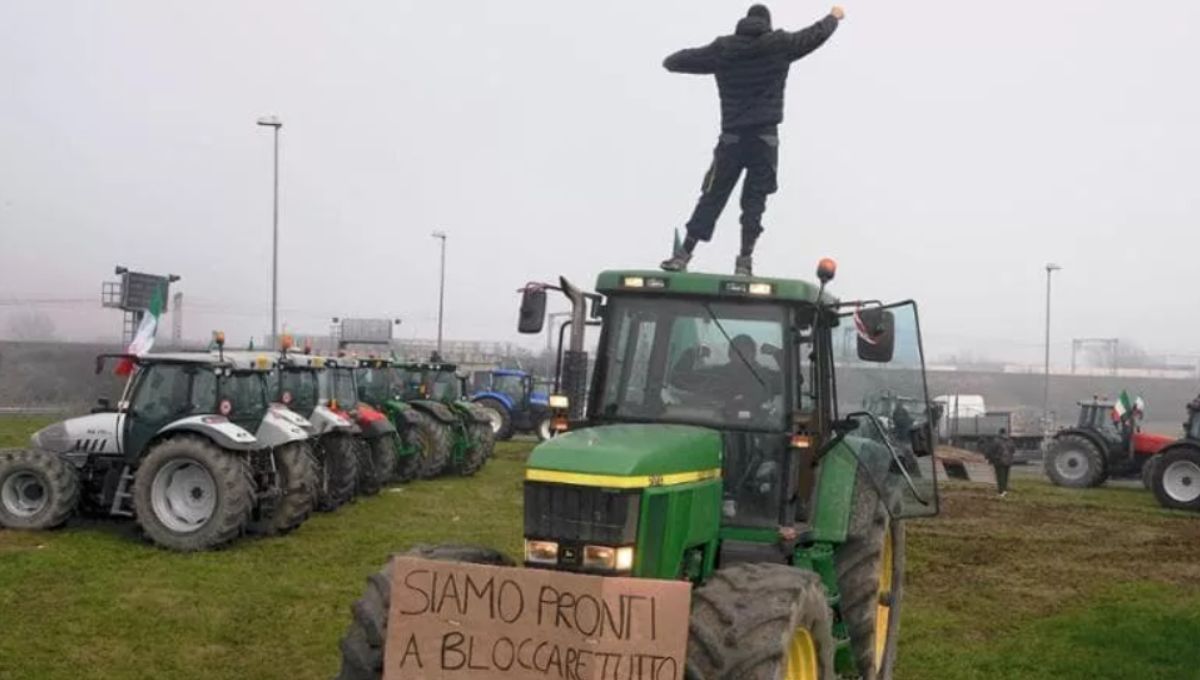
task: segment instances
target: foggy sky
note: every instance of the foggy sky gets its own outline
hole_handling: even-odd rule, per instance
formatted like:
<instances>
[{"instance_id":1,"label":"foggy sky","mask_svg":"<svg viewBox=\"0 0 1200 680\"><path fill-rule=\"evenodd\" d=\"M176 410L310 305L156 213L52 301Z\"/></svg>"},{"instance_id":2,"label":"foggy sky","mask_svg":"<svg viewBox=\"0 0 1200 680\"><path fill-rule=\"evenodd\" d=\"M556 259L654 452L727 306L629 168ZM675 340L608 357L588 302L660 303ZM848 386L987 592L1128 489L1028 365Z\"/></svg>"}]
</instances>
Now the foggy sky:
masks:
<instances>
[{"instance_id":1,"label":"foggy sky","mask_svg":"<svg viewBox=\"0 0 1200 680\"><path fill-rule=\"evenodd\" d=\"M330 316L401 316L404 338L436 333L438 228L449 233L446 337L514 340L518 286L563 274L589 287L602 267L655 267L691 210L717 134L718 108L712 78L666 74L663 56L730 31L749 2L524 0L517 2L61 2L5 0L0 15L0 300L39 298L97 300L44 307L65 337L120 333L117 313L98 310L99 287L116 265L180 275L188 306L184 335L197 339L222 326L233 339L269 330L271 139L255 118L270 113L282 117L281 318L292 331L326 332ZM1130 337L1152 351L1200 354L1200 317L1191 313L1200 208L1200 96L1195 88L1200 2L1173 0L1148 5L1098 0L975 2L846 2L848 18L831 42L792 69L780 164L781 191L769 203L755 269L764 275L810 278L819 257L838 259L837 295L920 301L930 356L955 352L1031 361L1041 355L1046 261L1064 265L1055 282L1055 354L1061 363L1072 337ZM739 237L735 196L711 244L700 246L693 270L731 271ZM799 29L826 14L829 2L772 3L776 25Z\"/></svg>"}]
</instances>

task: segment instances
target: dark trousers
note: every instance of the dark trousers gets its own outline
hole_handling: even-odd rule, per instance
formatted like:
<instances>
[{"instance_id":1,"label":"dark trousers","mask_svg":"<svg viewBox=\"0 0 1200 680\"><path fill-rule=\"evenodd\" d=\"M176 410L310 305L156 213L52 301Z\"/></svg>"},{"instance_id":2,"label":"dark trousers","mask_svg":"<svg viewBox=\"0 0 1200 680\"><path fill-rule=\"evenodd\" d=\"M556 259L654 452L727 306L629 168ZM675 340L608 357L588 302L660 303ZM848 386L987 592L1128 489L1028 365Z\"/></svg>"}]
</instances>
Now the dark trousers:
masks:
<instances>
[{"instance_id":1,"label":"dark trousers","mask_svg":"<svg viewBox=\"0 0 1200 680\"><path fill-rule=\"evenodd\" d=\"M710 241L716 224L741 174L745 171L741 200L743 241L748 235L751 244L763 230L761 222L768 196L777 190L778 135L774 127L753 130L726 132L722 134L714 151L712 164L705 176L701 195L691 218L686 225L688 235L699 241Z\"/></svg>"},{"instance_id":2,"label":"dark trousers","mask_svg":"<svg viewBox=\"0 0 1200 680\"><path fill-rule=\"evenodd\" d=\"M997 489L999 493L1004 493L1008 490L1009 476L1011 465L1002 465L996 464L994 466L997 483Z\"/></svg>"}]
</instances>

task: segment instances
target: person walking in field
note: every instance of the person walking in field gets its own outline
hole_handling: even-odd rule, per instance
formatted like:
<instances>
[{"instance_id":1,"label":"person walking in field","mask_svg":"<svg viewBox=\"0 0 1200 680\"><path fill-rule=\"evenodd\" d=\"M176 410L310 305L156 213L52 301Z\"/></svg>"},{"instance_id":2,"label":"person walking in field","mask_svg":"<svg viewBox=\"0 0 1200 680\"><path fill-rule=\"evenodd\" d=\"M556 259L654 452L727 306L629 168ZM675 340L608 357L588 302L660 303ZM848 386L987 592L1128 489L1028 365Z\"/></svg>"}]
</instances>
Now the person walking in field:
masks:
<instances>
[{"instance_id":1,"label":"person walking in field","mask_svg":"<svg viewBox=\"0 0 1200 680\"><path fill-rule=\"evenodd\" d=\"M742 216L741 250L735 262L735 274L752 276L752 257L756 242L763 229L762 220L768 196L777 190L778 126L783 121L785 88L791 64L822 46L834 33L845 14L841 7L835 5L828 15L808 28L794 32L772 29L771 14L766 5L754 4L737 24L734 34L718 38L707 46L679 51L666 58L663 65L670 72L716 76L720 99L722 131L709 169L704 178L701 196L687 225L687 237L660 266L667 271L685 271L697 243L711 240L716 223L741 175L745 171L741 200Z\"/></svg>"},{"instance_id":2,"label":"person walking in field","mask_svg":"<svg viewBox=\"0 0 1200 680\"><path fill-rule=\"evenodd\" d=\"M1001 428L997 436L992 438L985 447L983 452L988 461L994 467L996 478L998 495L1002 498L1007 496L1010 469L1013 464L1015 455L1015 443L1008 435L1006 430Z\"/></svg>"}]
</instances>

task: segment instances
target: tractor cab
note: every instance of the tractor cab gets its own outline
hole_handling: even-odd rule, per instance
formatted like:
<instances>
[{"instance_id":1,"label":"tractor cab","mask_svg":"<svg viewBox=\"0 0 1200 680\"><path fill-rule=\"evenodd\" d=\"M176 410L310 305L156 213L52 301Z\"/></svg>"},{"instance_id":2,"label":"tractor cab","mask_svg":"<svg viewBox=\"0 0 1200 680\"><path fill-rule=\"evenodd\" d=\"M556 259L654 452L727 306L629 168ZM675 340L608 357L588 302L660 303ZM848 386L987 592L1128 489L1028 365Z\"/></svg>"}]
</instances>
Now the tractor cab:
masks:
<instances>
[{"instance_id":1,"label":"tractor cab","mask_svg":"<svg viewBox=\"0 0 1200 680\"><path fill-rule=\"evenodd\" d=\"M1082 430L1087 430L1095 433L1106 441L1113 445L1119 445L1128 441L1128 437L1133 428L1133 418L1119 419L1114 417L1114 403L1097 399L1088 402L1079 402L1080 412L1076 427Z\"/></svg>"},{"instance_id":2,"label":"tractor cab","mask_svg":"<svg viewBox=\"0 0 1200 680\"><path fill-rule=\"evenodd\" d=\"M474 373L472 381L474 385L470 400L487 411L497 439L505 440L518 433L535 433L541 441L551 436L551 416L547 393L535 391L535 381L533 376L525 371L510 369L496 369L491 371Z\"/></svg>"},{"instance_id":3,"label":"tractor cab","mask_svg":"<svg viewBox=\"0 0 1200 680\"><path fill-rule=\"evenodd\" d=\"M466 398L465 379L457 373L457 365L441 362L398 364L396 372L404 377L405 399L425 399L447 403L458 402Z\"/></svg>"}]
</instances>

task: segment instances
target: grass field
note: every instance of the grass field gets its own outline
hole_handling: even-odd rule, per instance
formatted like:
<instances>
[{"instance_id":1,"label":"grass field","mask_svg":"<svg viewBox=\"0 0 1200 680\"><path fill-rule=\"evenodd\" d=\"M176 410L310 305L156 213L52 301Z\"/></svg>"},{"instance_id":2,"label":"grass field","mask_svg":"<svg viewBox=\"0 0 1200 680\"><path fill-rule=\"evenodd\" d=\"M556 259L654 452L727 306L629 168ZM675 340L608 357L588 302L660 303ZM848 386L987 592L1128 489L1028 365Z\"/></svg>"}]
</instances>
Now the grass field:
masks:
<instances>
[{"instance_id":1,"label":"grass field","mask_svg":"<svg viewBox=\"0 0 1200 680\"><path fill-rule=\"evenodd\" d=\"M51 534L0 532L0 679L162 678L328 678L336 671L338 638L364 579L392 553L417 543L452 541L490 544L516 555L521 543L521 466L528 444L504 444L478 477L412 484L313 519L288 538L244 541L223 552L197 555L170 554L142 543L128 523L79 521ZM981 488L957 485L944 490L942 517L910 525L908 588L904 604L899 680L1129 678L1200 679L1200 517L1162 512L1145 492L1117 488L1071 493L1019 477L1013 495L1000 501ZM0 447L20 445L44 419L0 418Z\"/></svg>"}]
</instances>

